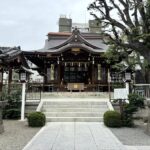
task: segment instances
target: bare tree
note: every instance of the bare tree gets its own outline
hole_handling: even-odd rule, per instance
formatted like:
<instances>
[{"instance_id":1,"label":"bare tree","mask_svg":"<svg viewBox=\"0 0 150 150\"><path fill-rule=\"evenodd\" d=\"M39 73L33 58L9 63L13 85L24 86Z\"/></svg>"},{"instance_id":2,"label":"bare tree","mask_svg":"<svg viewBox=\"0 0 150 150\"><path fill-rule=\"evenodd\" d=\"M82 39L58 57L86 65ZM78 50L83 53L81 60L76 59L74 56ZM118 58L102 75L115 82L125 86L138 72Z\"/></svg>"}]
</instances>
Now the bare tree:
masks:
<instances>
[{"instance_id":1,"label":"bare tree","mask_svg":"<svg viewBox=\"0 0 150 150\"><path fill-rule=\"evenodd\" d=\"M114 44L118 46L123 48L128 49L129 52L134 51L140 53L148 62L150 65L150 0L95 0L94 2L89 5L88 10L90 10L92 15L102 24L102 32L107 38L109 42L109 44Z\"/></svg>"}]
</instances>

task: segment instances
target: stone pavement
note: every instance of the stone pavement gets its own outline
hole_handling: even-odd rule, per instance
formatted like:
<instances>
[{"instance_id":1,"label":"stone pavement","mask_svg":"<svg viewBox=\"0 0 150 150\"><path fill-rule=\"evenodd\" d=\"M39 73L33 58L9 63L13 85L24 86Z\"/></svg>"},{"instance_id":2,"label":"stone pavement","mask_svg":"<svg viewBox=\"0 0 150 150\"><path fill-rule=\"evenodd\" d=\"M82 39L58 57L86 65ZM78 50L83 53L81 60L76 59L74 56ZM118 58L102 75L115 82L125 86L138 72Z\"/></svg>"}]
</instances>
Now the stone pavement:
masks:
<instances>
[{"instance_id":1,"label":"stone pavement","mask_svg":"<svg viewBox=\"0 0 150 150\"><path fill-rule=\"evenodd\" d=\"M47 123L47 125L41 129L39 133L25 146L23 150L130 150L130 149L123 145L113 134L110 130L103 125L103 123L97 122L88 123L86 122L54 122L52 123Z\"/></svg>"}]
</instances>

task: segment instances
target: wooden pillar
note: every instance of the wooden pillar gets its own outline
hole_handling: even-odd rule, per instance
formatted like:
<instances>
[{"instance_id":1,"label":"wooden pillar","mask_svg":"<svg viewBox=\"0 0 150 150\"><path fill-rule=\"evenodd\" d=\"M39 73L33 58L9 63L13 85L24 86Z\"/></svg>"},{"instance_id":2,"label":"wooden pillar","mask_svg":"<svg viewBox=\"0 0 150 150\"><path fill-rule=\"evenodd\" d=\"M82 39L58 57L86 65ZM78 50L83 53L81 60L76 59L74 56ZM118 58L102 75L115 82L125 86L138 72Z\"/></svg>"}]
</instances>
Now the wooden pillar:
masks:
<instances>
[{"instance_id":1,"label":"wooden pillar","mask_svg":"<svg viewBox=\"0 0 150 150\"><path fill-rule=\"evenodd\" d=\"M61 83L61 64L59 62L57 70L58 76L58 85L62 84Z\"/></svg>"},{"instance_id":2,"label":"wooden pillar","mask_svg":"<svg viewBox=\"0 0 150 150\"><path fill-rule=\"evenodd\" d=\"M92 74L91 83L94 84L94 82L95 78L93 77L95 77L94 74L95 74L94 71L95 71L94 68L94 64L92 64Z\"/></svg>"},{"instance_id":3,"label":"wooden pillar","mask_svg":"<svg viewBox=\"0 0 150 150\"><path fill-rule=\"evenodd\" d=\"M9 68L9 72L8 81L8 93L12 92L11 91L11 87L12 77L12 68Z\"/></svg>"},{"instance_id":4,"label":"wooden pillar","mask_svg":"<svg viewBox=\"0 0 150 150\"><path fill-rule=\"evenodd\" d=\"M3 68L1 68L0 71L0 95L1 95L3 84Z\"/></svg>"},{"instance_id":5,"label":"wooden pillar","mask_svg":"<svg viewBox=\"0 0 150 150\"><path fill-rule=\"evenodd\" d=\"M45 60L44 62L44 84L48 83L47 82L47 65Z\"/></svg>"}]
</instances>

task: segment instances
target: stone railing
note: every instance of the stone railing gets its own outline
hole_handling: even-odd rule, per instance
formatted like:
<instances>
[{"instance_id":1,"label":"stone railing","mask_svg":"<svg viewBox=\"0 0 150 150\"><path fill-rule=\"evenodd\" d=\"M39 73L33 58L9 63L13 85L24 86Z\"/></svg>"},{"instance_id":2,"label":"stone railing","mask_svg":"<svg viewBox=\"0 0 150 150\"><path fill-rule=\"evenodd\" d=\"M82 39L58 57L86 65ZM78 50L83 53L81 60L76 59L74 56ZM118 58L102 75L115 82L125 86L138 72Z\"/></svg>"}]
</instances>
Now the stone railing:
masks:
<instances>
[{"instance_id":1,"label":"stone railing","mask_svg":"<svg viewBox=\"0 0 150 150\"><path fill-rule=\"evenodd\" d=\"M42 92L41 94L41 98L43 99L52 97L61 98L67 97L70 98L108 98L109 96L108 92Z\"/></svg>"}]
</instances>

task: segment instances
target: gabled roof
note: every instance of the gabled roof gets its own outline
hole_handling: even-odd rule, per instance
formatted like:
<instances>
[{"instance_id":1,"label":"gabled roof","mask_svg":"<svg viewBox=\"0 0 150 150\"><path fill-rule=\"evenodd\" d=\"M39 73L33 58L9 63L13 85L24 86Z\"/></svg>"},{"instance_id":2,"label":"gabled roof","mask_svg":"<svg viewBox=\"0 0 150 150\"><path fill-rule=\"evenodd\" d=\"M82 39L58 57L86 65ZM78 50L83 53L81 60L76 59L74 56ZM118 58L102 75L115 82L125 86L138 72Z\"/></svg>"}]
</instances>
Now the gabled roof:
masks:
<instances>
[{"instance_id":1,"label":"gabled roof","mask_svg":"<svg viewBox=\"0 0 150 150\"><path fill-rule=\"evenodd\" d=\"M19 47L12 47L14 48L6 47L0 47L0 59L7 59L7 60L11 58L13 58L17 56L22 53Z\"/></svg>"},{"instance_id":2,"label":"gabled roof","mask_svg":"<svg viewBox=\"0 0 150 150\"><path fill-rule=\"evenodd\" d=\"M100 47L96 47L96 46L90 43L84 38L83 37L80 33L78 29L76 28L73 32L73 34L63 43L55 47L54 47L50 49L57 49L62 48L62 47L67 45L68 44L77 45L84 44L94 49L102 49Z\"/></svg>"},{"instance_id":3,"label":"gabled roof","mask_svg":"<svg viewBox=\"0 0 150 150\"><path fill-rule=\"evenodd\" d=\"M20 47L0 47L0 63L2 64L6 64L11 62L18 58L20 55L22 63L27 67L29 67L26 61L22 51L21 51Z\"/></svg>"},{"instance_id":4,"label":"gabled roof","mask_svg":"<svg viewBox=\"0 0 150 150\"><path fill-rule=\"evenodd\" d=\"M52 32L48 33L48 39L46 40L44 48L37 50L31 51L29 52L46 53L60 53L71 48L81 48L88 51L95 53L105 52L108 48L109 47L105 44L104 43L100 34L96 33L80 33L80 31L76 28L72 33L58 32L56 33Z\"/></svg>"}]
</instances>

